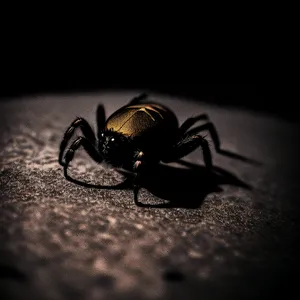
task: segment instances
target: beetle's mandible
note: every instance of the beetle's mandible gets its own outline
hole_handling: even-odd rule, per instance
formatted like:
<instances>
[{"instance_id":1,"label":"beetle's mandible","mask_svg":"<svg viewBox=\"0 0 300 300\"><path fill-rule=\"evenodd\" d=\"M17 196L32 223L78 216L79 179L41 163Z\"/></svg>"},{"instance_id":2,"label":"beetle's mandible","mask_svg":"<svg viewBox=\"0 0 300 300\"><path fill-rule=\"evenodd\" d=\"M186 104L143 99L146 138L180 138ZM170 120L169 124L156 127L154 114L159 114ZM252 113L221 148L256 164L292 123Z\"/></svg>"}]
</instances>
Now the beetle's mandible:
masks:
<instances>
[{"instance_id":1,"label":"beetle's mandible","mask_svg":"<svg viewBox=\"0 0 300 300\"><path fill-rule=\"evenodd\" d=\"M134 98L126 105L119 109L106 119L105 111L103 105L99 105L97 111L97 136L87 121L83 118L76 118L68 128L65 133L62 141L60 145L59 162L64 168L64 174L67 179L70 179L68 172L68 165L72 160L77 149L82 146L92 159L98 163L105 161L112 166L118 168L122 168L134 173L134 201L138 205L139 176L144 167L150 164L157 164L161 162L168 163L176 161L194 151L196 148L201 147L205 164L209 171L212 167L212 158L210 149L207 140L198 133L204 130L209 130L217 152L220 148L220 144L217 132L213 124L208 121L208 116L204 114L189 118L180 126L176 115L168 108L160 104L147 101L143 102L149 97L144 93ZM83 136L78 137L65 152L67 145L77 128L81 129ZM203 120L207 122L199 126L192 128L197 122Z\"/></svg>"}]
</instances>

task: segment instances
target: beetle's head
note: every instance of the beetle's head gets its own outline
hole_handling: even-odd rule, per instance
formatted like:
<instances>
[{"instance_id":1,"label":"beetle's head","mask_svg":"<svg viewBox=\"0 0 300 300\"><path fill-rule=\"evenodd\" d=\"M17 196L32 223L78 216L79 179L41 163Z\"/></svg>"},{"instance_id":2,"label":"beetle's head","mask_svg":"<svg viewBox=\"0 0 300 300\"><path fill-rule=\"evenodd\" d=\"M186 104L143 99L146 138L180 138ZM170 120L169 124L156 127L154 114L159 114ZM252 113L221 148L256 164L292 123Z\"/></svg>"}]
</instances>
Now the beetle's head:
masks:
<instances>
[{"instance_id":1,"label":"beetle's head","mask_svg":"<svg viewBox=\"0 0 300 300\"><path fill-rule=\"evenodd\" d=\"M122 165L127 162L130 158L132 154L131 145L131 139L117 132L110 130L105 130L100 134L99 139L99 149L105 161L112 164L117 166Z\"/></svg>"}]
</instances>

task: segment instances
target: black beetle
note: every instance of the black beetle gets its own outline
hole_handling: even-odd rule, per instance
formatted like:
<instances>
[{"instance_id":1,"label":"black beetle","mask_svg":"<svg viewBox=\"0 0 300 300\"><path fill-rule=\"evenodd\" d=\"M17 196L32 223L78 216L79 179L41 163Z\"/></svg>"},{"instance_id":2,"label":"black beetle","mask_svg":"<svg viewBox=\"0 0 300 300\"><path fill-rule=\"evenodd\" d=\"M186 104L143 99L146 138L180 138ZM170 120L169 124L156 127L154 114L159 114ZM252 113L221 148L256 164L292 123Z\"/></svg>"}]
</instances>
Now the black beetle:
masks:
<instances>
[{"instance_id":1,"label":"black beetle","mask_svg":"<svg viewBox=\"0 0 300 300\"><path fill-rule=\"evenodd\" d=\"M217 151L220 151L220 144L216 129L212 123L208 122L192 129L191 128L195 123L201 120L208 120L207 114L203 114L189 118L179 127L178 120L174 113L171 110L160 104L151 102L141 103L141 101L146 99L147 95L144 93L132 99L127 105L122 107L115 112L106 120L104 107L100 104L97 110L97 139L93 130L86 120L82 118L76 118L66 131L60 145L59 162L64 168L64 174L67 179L70 179L67 173L68 166L74 156L75 152L81 145L92 159L99 163L104 161L116 168L122 168L134 173L134 201L138 205L139 176L143 167L161 162L168 163L176 161L193 151L200 146L203 152L203 159L208 170L212 169L212 161L211 152L207 140L197 133L204 130L209 131ZM63 159L63 155L67 145L75 130L78 126L82 129L83 136L79 137L75 140L67 151Z\"/></svg>"}]
</instances>

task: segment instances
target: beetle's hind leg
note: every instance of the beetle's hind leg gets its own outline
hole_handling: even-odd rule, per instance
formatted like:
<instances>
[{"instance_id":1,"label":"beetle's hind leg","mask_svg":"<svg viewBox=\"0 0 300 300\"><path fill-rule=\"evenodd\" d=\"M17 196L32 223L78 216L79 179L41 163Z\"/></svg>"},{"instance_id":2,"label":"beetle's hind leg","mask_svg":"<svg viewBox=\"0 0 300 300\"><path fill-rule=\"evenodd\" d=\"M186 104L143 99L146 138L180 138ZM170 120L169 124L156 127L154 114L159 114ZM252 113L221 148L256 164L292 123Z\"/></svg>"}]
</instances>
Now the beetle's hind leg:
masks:
<instances>
[{"instance_id":1,"label":"beetle's hind leg","mask_svg":"<svg viewBox=\"0 0 300 300\"><path fill-rule=\"evenodd\" d=\"M199 121L204 120L208 120L209 118L207 114L200 114L200 115L193 117L188 118L180 127L179 130L179 136L180 136L186 133L186 131L192 127L193 125Z\"/></svg>"},{"instance_id":2,"label":"beetle's hind leg","mask_svg":"<svg viewBox=\"0 0 300 300\"><path fill-rule=\"evenodd\" d=\"M187 134L191 136L199 133L206 130L210 133L211 138L216 152L219 154L234 158L234 159L238 159L242 161L249 162L247 163L260 164L256 161L245 157L245 156L225 150L221 149L221 144L219 136L216 128L214 124L210 122L207 123L199 126L198 126L190 130L185 134Z\"/></svg>"},{"instance_id":3,"label":"beetle's hind leg","mask_svg":"<svg viewBox=\"0 0 300 300\"><path fill-rule=\"evenodd\" d=\"M82 133L86 139L88 139L90 143L95 147L96 139L94 132L92 128L89 124L84 118L78 117L71 124L65 132L63 139L60 145L59 156L59 163L63 166L66 164L63 160L63 155L68 143L72 137L76 129L79 128L81 129Z\"/></svg>"},{"instance_id":4,"label":"beetle's hind leg","mask_svg":"<svg viewBox=\"0 0 300 300\"><path fill-rule=\"evenodd\" d=\"M208 142L205 138L199 135L193 135L185 134L182 138L167 154L162 160L163 162L167 163L176 161L182 158L190 153L199 147L201 147L203 155L203 158L207 169L210 170L212 169L212 157Z\"/></svg>"}]
</instances>

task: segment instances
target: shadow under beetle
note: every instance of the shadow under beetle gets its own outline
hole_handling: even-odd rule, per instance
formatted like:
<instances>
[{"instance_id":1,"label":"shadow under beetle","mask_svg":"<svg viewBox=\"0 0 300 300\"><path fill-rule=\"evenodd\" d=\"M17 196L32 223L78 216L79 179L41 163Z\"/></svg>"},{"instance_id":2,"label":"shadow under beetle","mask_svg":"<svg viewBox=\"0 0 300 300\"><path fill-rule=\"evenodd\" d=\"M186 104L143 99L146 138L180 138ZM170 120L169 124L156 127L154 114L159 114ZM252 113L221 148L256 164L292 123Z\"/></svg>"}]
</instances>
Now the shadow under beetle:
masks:
<instances>
[{"instance_id":1,"label":"shadow under beetle","mask_svg":"<svg viewBox=\"0 0 300 300\"><path fill-rule=\"evenodd\" d=\"M71 162L77 149L82 146L92 159L98 163L105 162L116 168L121 168L133 172L134 176L133 187L135 204L139 205L138 199L139 179L141 172L145 167L162 162L167 163L174 162L187 155L200 146L202 149L204 162L208 171L212 169L212 158L210 148L207 140L198 133L207 129L210 133L217 152L221 153L226 151L220 149L220 143L216 129L212 123L208 122L192 129L191 128L195 123L201 120L208 120L208 116L204 114L189 118L180 126L176 115L169 109L163 105L151 102L147 103L140 103L148 97L144 93L133 98L128 104L122 107L115 112L107 119L103 105L99 105L97 111L97 139L93 130L87 121L80 117L75 119L66 131L60 145L59 162L64 168L64 174L66 179L70 179L67 171L69 163ZM64 152L75 130L80 127L81 128L83 136L77 138L71 145L64 157Z\"/></svg>"}]
</instances>

